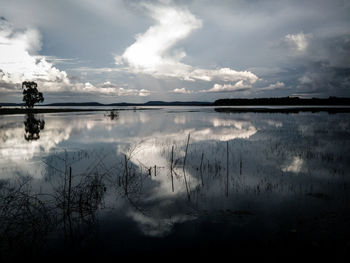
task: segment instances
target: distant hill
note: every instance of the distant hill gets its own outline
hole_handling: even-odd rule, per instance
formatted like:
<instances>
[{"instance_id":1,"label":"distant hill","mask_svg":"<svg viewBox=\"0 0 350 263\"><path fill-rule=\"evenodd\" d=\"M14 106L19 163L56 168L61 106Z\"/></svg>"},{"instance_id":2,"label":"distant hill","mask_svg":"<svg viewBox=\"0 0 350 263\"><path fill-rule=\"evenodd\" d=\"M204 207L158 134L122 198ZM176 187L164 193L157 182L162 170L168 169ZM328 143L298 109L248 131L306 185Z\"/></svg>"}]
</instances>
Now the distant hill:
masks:
<instances>
[{"instance_id":1,"label":"distant hill","mask_svg":"<svg viewBox=\"0 0 350 263\"><path fill-rule=\"evenodd\" d=\"M215 106L265 106L263 105L270 106L287 105L298 106L328 106L326 105L335 106L350 106L350 98L340 98L336 97L322 98L310 98L288 97L284 97L280 98L265 98L243 99L239 98L235 99L221 99L217 100L212 104Z\"/></svg>"},{"instance_id":2,"label":"distant hill","mask_svg":"<svg viewBox=\"0 0 350 263\"><path fill-rule=\"evenodd\" d=\"M142 104L145 106L203 106L212 105L212 103L210 102L205 102L191 101L187 102L177 101L173 102L155 101L149 101L149 102Z\"/></svg>"},{"instance_id":3,"label":"distant hill","mask_svg":"<svg viewBox=\"0 0 350 263\"><path fill-rule=\"evenodd\" d=\"M80 103L55 103L40 105L35 105L38 106L104 106L106 105L96 102L84 102Z\"/></svg>"},{"instance_id":4,"label":"distant hill","mask_svg":"<svg viewBox=\"0 0 350 263\"><path fill-rule=\"evenodd\" d=\"M222 99L216 100L213 104L212 102L190 101L175 101L171 102L161 101L149 101L145 103L129 103L125 102L117 103L105 104L97 102L77 102L55 103L40 105L35 106L55 106L60 107L64 106L75 107L82 107L117 106L186 106L266 106L279 106L287 105L296 106L324 106L328 105L335 106L350 106L350 98L340 98L336 97L322 98L310 98L310 99L295 97L283 97L279 98L259 98L247 99L243 98L231 99ZM0 103L0 106L24 106L24 103Z\"/></svg>"},{"instance_id":5,"label":"distant hill","mask_svg":"<svg viewBox=\"0 0 350 263\"><path fill-rule=\"evenodd\" d=\"M150 102L142 103L125 103L127 102L118 103L104 104L96 102L92 102L74 103L55 103L43 105L40 106L195 106L208 105L212 105L212 103L210 102L201 102L195 101L185 102L177 101L173 102L157 101L148 101Z\"/></svg>"},{"instance_id":6,"label":"distant hill","mask_svg":"<svg viewBox=\"0 0 350 263\"><path fill-rule=\"evenodd\" d=\"M142 103L125 103L127 102L117 103L105 104L97 102L70 102L56 103L36 105L35 107L46 106L58 106L60 107L65 106L74 107L81 106L79 107L85 106L83 107L90 106L96 107L101 106L203 106L212 105L212 103L210 102L188 101L190 102L174 101L176 102L156 101L148 101L150 102ZM23 102L22 104L17 103L0 103L0 106L24 106Z\"/></svg>"}]
</instances>

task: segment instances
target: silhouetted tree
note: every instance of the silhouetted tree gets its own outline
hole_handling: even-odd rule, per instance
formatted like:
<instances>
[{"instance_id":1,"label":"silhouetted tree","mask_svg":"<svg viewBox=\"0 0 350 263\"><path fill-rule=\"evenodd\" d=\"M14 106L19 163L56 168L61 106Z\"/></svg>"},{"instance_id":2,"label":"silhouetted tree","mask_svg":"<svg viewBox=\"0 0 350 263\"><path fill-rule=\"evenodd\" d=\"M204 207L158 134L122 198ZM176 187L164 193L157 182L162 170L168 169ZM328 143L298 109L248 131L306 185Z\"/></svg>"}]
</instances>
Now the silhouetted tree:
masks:
<instances>
[{"instance_id":1,"label":"silhouetted tree","mask_svg":"<svg viewBox=\"0 0 350 263\"><path fill-rule=\"evenodd\" d=\"M35 103L42 102L44 101L44 98L42 93L38 91L37 87L37 83L28 81L24 81L22 84L23 94L23 101L24 101L27 108L33 108Z\"/></svg>"},{"instance_id":2,"label":"silhouetted tree","mask_svg":"<svg viewBox=\"0 0 350 263\"><path fill-rule=\"evenodd\" d=\"M40 138L40 131L44 129L45 126L45 122L46 121L35 118L34 114L30 113L28 113L24 122L25 127L25 131L24 138L28 141L36 140Z\"/></svg>"}]
</instances>

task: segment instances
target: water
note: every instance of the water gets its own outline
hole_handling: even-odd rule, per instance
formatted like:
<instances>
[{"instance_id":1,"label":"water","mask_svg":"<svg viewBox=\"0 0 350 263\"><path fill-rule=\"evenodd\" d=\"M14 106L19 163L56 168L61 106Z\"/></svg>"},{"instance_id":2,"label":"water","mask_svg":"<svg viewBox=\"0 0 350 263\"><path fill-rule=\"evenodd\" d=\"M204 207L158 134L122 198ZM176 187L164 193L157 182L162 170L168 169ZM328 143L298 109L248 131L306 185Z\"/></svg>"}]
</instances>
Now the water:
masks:
<instances>
[{"instance_id":1,"label":"water","mask_svg":"<svg viewBox=\"0 0 350 263\"><path fill-rule=\"evenodd\" d=\"M31 115L14 115L0 116L0 216L1 258L8 260L16 259L20 255L27 258L77 257L100 258L107 256L124 257L139 255L179 255L178 251L190 253L196 257L215 253L251 256L250 250L265 253L285 251L320 252L337 250L339 256L343 256L349 243L350 123L350 113L329 114L325 112L289 114L277 113L238 113L220 112L210 107L152 107L142 110L127 109L116 112L58 113Z\"/></svg>"}]
</instances>

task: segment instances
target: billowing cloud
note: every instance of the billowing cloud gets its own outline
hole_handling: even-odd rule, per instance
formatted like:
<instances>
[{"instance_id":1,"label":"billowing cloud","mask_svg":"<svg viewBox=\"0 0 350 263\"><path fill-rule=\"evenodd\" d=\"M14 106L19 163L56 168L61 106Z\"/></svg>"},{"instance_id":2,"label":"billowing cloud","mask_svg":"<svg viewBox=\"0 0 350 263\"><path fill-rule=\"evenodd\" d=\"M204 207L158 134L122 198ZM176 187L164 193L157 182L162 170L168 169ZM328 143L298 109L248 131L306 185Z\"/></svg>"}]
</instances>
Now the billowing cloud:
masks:
<instances>
[{"instance_id":1,"label":"billowing cloud","mask_svg":"<svg viewBox=\"0 0 350 263\"><path fill-rule=\"evenodd\" d=\"M56 83L68 85L70 83L66 73L56 68L43 57L37 55L41 48L41 34L35 29L16 30L9 22L2 18L0 22L0 84L7 83L9 88L11 86L14 88L23 81L28 80L34 80L42 82Z\"/></svg>"},{"instance_id":2,"label":"billowing cloud","mask_svg":"<svg viewBox=\"0 0 350 263\"><path fill-rule=\"evenodd\" d=\"M42 45L40 31L31 28L19 30L13 27L9 22L2 18L0 21L0 91L7 92L15 91L20 89L20 85L23 81L30 80L38 82L41 91L48 92L70 92L84 94L113 95L116 96L146 96L150 95L150 91L143 89L130 89L124 86L117 85L110 82L106 82L94 85L89 82L72 82L66 72L58 69L44 56L38 55Z\"/></svg>"},{"instance_id":3,"label":"billowing cloud","mask_svg":"<svg viewBox=\"0 0 350 263\"><path fill-rule=\"evenodd\" d=\"M132 71L137 72L146 73L154 75L163 75L170 76L183 75L189 70L189 66L178 62L186 55L183 51L177 50L172 53L168 51L180 40L185 38L195 29L201 27L201 21L184 8L177 8L170 6L143 4L144 6L151 16L157 23L156 25L152 26L143 34L138 35L136 38L136 42L127 48L122 56L115 57L116 65L126 62ZM172 74L171 72L175 70Z\"/></svg>"},{"instance_id":4,"label":"billowing cloud","mask_svg":"<svg viewBox=\"0 0 350 263\"><path fill-rule=\"evenodd\" d=\"M115 64L118 66L126 66L129 72L148 74L156 78L175 78L187 81L194 81L199 80L208 82L218 80L226 82L238 82L234 85L241 85L241 80L246 85L255 83L258 79L256 75L248 71L238 71L228 68L208 69L196 68L181 62L181 61L187 54L182 50L174 48L177 43L190 35L190 33L202 26L202 22L197 18L186 8L172 5L155 4L145 4L143 5L149 14L157 23L152 26L144 33L136 36L136 40L132 45L125 49L124 53L119 56L115 56ZM177 93L185 93L183 89L177 89Z\"/></svg>"}]
</instances>

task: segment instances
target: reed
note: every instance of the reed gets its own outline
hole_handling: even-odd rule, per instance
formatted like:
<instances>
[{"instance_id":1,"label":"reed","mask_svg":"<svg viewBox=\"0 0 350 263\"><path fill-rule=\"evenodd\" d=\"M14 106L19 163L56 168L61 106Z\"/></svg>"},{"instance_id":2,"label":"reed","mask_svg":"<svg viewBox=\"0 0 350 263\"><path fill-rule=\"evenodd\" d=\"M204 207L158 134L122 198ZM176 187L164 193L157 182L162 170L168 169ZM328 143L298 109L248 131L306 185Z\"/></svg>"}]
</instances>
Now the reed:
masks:
<instances>
[{"instance_id":1,"label":"reed","mask_svg":"<svg viewBox=\"0 0 350 263\"><path fill-rule=\"evenodd\" d=\"M186 147L184 159L183 166L183 171L185 183L186 189L188 200L189 202L190 200L190 193L187 181L185 168L186 164L187 155L188 151L188 149L190 138L190 134L189 132L188 137Z\"/></svg>"}]
</instances>

